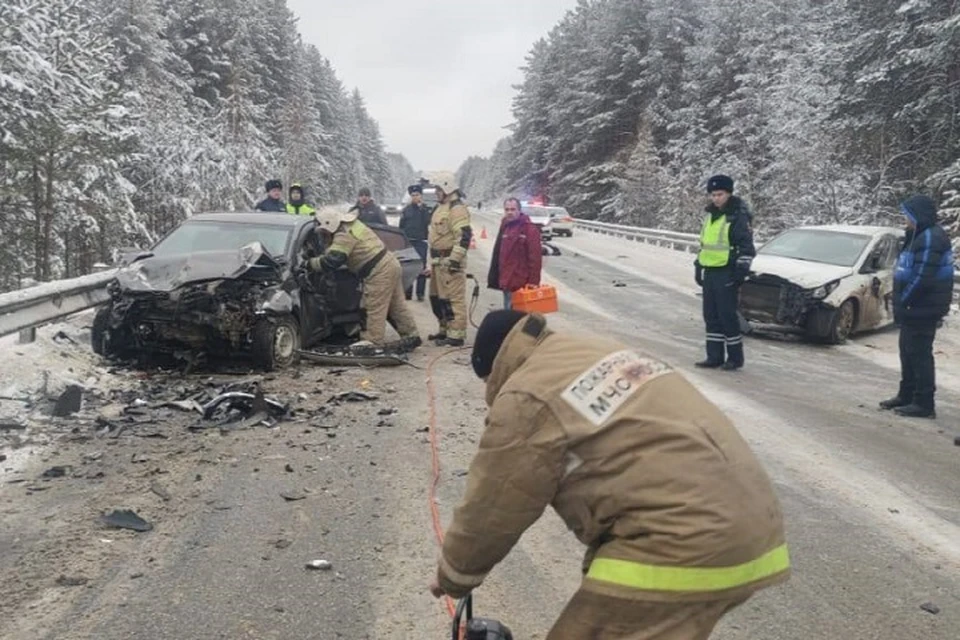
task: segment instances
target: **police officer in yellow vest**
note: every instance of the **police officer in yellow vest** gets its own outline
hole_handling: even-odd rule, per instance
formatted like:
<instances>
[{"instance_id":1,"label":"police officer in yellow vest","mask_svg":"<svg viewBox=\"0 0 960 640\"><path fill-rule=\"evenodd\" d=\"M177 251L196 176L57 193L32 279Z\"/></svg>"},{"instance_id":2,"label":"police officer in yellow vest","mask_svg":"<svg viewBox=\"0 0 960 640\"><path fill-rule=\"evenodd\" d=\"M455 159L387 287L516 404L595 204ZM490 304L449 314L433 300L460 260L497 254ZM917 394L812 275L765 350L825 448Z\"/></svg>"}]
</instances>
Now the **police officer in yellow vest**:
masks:
<instances>
[{"instance_id":1,"label":"police officer in yellow vest","mask_svg":"<svg viewBox=\"0 0 960 640\"><path fill-rule=\"evenodd\" d=\"M752 214L747 204L740 198L733 195L734 181L727 175L715 175L708 180L707 191L712 202L706 208L700 239L701 248L695 264L696 281L703 289L703 315L706 327L706 359L696 363L696 367L735 370L744 367L744 351L738 313L739 286L750 272L751 261L756 254L751 226Z\"/></svg>"},{"instance_id":2,"label":"police officer in yellow vest","mask_svg":"<svg viewBox=\"0 0 960 640\"><path fill-rule=\"evenodd\" d=\"M478 586L550 505L587 549L582 565L583 581L545 640L707 640L720 618L762 589L789 579L790 563L781 508L769 477L738 430L721 411L672 367L614 340L553 331L541 315L505 310L488 313L478 329L472 355L473 371L486 382L487 421L468 474L466 492L448 527L431 593L460 598Z\"/></svg>"},{"instance_id":3,"label":"police officer in yellow vest","mask_svg":"<svg viewBox=\"0 0 960 640\"><path fill-rule=\"evenodd\" d=\"M387 318L395 326L401 338L401 349L412 350L422 344L415 321L406 304L402 280L402 268L396 256L388 250L375 232L357 219L359 211L355 208L345 213L333 207L325 207L316 213L317 228L325 237L328 247L322 256L308 260L308 268L313 271L333 271L344 265L361 279L364 285L362 304L366 310L366 328L360 336L363 341L376 346L384 345Z\"/></svg>"},{"instance_id":4,"label":"police officer in yellow vest","mask_svg":"<svg viewBox=\"0 0 960 640\"><path fill-rule=\"evenodd\" d=\"M433 311L439 322L439 332L427 337L439 346L463 346L467 335L466 270L467 255L472 235L469 210L462 201L456 178L452 173L440 173L431 177L431 183L436 187L439 204L432 214L428 235L429 254L431 262L430 275L430 300Z\"/></svg>"},{"instance_id":5,"label":"police officer in yellow vest","mask_svg":"<svg viewBox=\"0 0 960 640\"><path fill-rule=\"evenodd\" d=\"M300 183L293 183L288 191L289 199L286 205L286 212L295 215L314 215L316 211L315 207L305 201L304 189Z\"/></svg>"}]
</instances>

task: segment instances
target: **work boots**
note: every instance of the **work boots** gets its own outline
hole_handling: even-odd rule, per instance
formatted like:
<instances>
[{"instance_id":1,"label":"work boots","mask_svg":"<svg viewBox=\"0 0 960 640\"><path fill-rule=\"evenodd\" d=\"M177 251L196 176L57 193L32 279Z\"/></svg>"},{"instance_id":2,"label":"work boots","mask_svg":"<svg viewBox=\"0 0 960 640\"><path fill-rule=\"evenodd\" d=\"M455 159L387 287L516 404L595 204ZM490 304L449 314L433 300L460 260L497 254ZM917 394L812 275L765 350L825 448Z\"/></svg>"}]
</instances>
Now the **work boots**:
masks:
<instances>
[{"instance_id":1,"label":"work boots","mask_svg":"<svg viewBox=\"0 0 960 640\"><path fill-rule=\"evenodd\" d=\"M418 335L401 338L400 348L401 352L411 352L413 351L422 345L422 339Z\"/></svg>"},{"instance_id":2,"label":"work boots","mask_svg":"<svg viewBox=\"0 0 960 640\"><path fill-rule=\"evenodd\" d=\"M721 361L712 360L708 358L704 360L696 362L695 366L699 368L713 369L723 367L725 362Z\"/></svg>"},{"instance_id":3,"label":"work boots","mask_svg":"<svg viewBox=\"0 0 960 640\"><path fill-rule=\"evenodd\" d=\"M428 341L437 341L446 340L447 336L446 331L441 330L437 333L428 335Z\"/></svg>"},{"instance_id":4,"label":"work boots","mask_svg":"<svg viewBox=\"0 0 960 640\"><path fill-rule=\"evenodd\" d=\"M461 338L444 337L443 339L439 339L435 341L436 346L461 347L465 345L465 340Z\"/></svg>"},{"instance_id":5,"label":"work boots","mask_svg":"<svg viewBox=\"0 0 960 640\"><path fill-rule=\"evenodd\" d=\"M912 402L895 408L894 411L897 415L912 418L923 418L936 419L936 414L932 395L918 395L914 397Z\"/></svg>"},{"instance_id":6,"label":"work boots","mask_svg":"<svg viewBox=\"0 0 960 640\"><path fill-rule=\"evenodd\" d=\"M911 401L905 399L898 395L880 402L879 405L882 410L890 410L906 406L911 404Z\"/></svg>"}]
</instances>

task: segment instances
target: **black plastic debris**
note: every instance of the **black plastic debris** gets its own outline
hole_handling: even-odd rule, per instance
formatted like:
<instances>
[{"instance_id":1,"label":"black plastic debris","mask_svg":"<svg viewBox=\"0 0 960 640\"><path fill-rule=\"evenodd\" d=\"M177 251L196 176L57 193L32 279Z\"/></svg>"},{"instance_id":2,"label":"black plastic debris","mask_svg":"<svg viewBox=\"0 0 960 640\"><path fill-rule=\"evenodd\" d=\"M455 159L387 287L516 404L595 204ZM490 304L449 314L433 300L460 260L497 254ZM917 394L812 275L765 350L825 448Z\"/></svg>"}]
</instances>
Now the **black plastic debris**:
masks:
<instances>
[{"instance_id":1,"label":"black plastic debris","mask_svg":"<svg viewBox=\"0 0 960 640\"><path fill-rule=\"evenodd\" d=\"M57 342L65 342L76 345L77 341L63 331L59 331L52 337L52 341Z\"/></svg>"},{"instance_id":2,"label":"black plastic debris","mask_svg":"<svg viewBox=\"0 0 960 640\"><path fill-rule=\"evenodd\" d=\"M89 579L84 577L69 577L65 575L61 575L56 581L56 585L63 587L74 587L86 585L89 581Z\"/></svg>"},{"instance_id":3,"label":"black plastic debris","mask_svg":"<svg viewBox=\"0 0 960 640\"><path fill-rule=\"evenodd\" d=\"M921 609L933 615L939 614L941 610L937 605L931 602L927 602L920 605Z\"/></svg>"},{"instance_id":4,"label":"black plastic debris","mask_svg":"<svg viewBox=\"0 0 960 640\"><path fill-rule=\"evenodd\" d=\"M83 397L83 388L77 385L69 385L58 398L53 409L53 416L58 417L67 417L80 411Z\"/></svg>"},{"instance_id":5,"label":"black plastic debris","mask_svg":"<svg viewBox=\"0 0 960 640\"><path fill-rule=\"evenodd\" d=\"M42 477L47 478L63 478L67 473L70 467L60 466L55 466L43 472Z\"/></svg>"},{"instance_id":6,"label":"black plastic debris","mask_svg":"<svg viewBox=\"0 0 960 640\"><path fill-rule=\"evenodd\" d=\"M153 525L142 518L131 510L116 510L108 514L101 515L101 521L107 525L115 528L128 529L140 532L146 532L153 529Z\"/></svg>"},{"instance_id":7,"label":"black plastic debris","mask_svg":"<svg viewBox=\"0 0 960 640\"><path fill-rule=\"evenodd\" d=\"M0 462L3 462L7 460L7 455L5 454L0 454Z\"/></svg>"},{"instance_id":8,"label":"black plastic debris","mask_svg":"<svg viewBox=\"0 0 960 640\"><path fill-rule=\"evenodd\" d=\"M398 413L398 410L395 408L385 408L378 411L378 416L388 416L393 415Z\"/></svg>"},{"instance_id":9,"label":"black plastic debris","mask_svg":"<svg viewBox=\"0 0 960 640\"><path fill-rule=\"evenodd\" d=\"M289 502L305 500L306 494L301 492L291 491L283 492L280 494L283 499Z\"/></svg>"},{"instance_id":10,"label":"black plastic debris","mask_svg":"<svg viewBox=\"0 0 960 640\"><path fill-rule=\"evenodd\" d=\"M613 281L613 286L616 288L622 288L627 286L627 284L621 281Z\"/></svg>"},{"instance_id":11,"label":"black plastic debris","mask_svg":"<svg viewBox=\"0 0 960 640\"><path fill-rule=\"evenodd\" d=\"M21 421L14 419L4 418L6 419L0 419L0 431L9 430L25 430L27 427L27 425Z\"/></svg>"},{"instance_id":12,"label":"black plastic debris","mask_svg":"<svg viewBox=\"0 0 960 640\"><path fill-rule=\"evenodd\" d=\"M960 447L960 436L956 436L954 440L954 444L955 446Z\"/></svg>"},{"instance_id":13,"label":"black plastic debris","mask_svg":"<svg viewBox=\"0 0 960 640\"><path fill-rule=\"evenodd\" d=\"M377 395L354 391L350 391L337 394L331 397L327 402L327 404L333 403L338 404L342 402L361 402L374 401L380 398Z\"/></svg>"},{"instance_id":14,"label":"black plastic debris","mask_svg":"<svg viewBox=\"0 0 960 640\"><path fill-rule=\"evenodd\" d=\"M219 417L229 417L230 412L239 413L244 418L262 414L275 418L280 418L286 416L289 410L288 406L267 397L258 389L255 393L235 391L229 391L219 395L203 406L203 417L207 420L213 420Z\"/></svg>"}]
</instances>

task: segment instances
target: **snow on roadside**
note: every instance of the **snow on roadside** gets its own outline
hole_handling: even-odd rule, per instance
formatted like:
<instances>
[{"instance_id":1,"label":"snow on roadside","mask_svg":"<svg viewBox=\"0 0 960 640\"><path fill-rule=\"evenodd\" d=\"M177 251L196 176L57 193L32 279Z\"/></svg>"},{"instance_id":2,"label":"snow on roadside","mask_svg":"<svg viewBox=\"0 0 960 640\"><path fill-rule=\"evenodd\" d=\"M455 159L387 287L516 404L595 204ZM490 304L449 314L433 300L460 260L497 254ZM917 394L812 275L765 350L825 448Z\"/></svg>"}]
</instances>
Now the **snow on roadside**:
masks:
<instances>
[{"instance_id":1,"label":"snow on roadside","mask_svg":"<svg viewBox=\"0 0 960 640\"><path fill-rule=\"evenodd\" d=\"M50 434L44 432L45 410L51 400L55 400L68 385L78 385L86 389L109 389L120 388L127 382L124 377L110 373L90 347L89 329L94 311L86 311L72 316L63 321L37 329L37 341L27 344L19 344L17 335L0 338L0 396L16 400L0 399L0 421L25 424L27 429L0 429L0 453L8 457L0 465L0 475L16 473L25 467L51 440ZM24 399L30 402L21 402L15 399Z\"/></svg>"}]
</instances>

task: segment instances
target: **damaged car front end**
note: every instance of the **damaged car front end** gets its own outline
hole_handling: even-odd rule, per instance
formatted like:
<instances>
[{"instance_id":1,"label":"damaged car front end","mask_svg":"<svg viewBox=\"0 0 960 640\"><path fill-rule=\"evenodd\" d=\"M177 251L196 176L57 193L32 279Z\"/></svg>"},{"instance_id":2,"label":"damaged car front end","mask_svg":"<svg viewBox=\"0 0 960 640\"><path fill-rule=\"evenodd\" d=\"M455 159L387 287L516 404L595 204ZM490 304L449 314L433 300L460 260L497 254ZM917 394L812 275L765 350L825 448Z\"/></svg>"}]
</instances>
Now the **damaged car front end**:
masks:
<instances>
[{"instance_id":1,"label":"damaged car front end","mask_svg":"<svg viewBox=\"0 0 960 640\"><path fill-rule=\"evenodd\" d=\"M741 311L753 328L787 333L804 334L820 334L824 332L819 326L836 311L836 307L827 300L840 284L840 279L812 288L805 288L780 276L768 273L764 273L750 277L741 290Z\"/></svg>"},{"instance_id":2,"label":"damaged car front end","mask_svg":"<svg viewBox=\"0 0 960 640\"><path fill-rule=\"evenodd\" d=\"M802 335L813 340L839 345L856 332L884 327L892 322L892 273L902 232L894 228L847 225L826 225L814 227L801 227L785 231L760 248L752 266L752 272L740 290L740 311L752 330Z\"/></svg>"},{"instance_id":3,"label":"damaged car front end","mask_svg":"<svg viewBox=\"0 0 960 640\"><path fill-rule=\"evenodd\" d=\"M184 352L224 355L242 352L253 356L256 364L270 369L290 363L300 346L295 323L289 323L295 308L296 288L283 268L282 260L276 260L260 243L254 242L236 251L208 251L191 255L160 257L147 255L121 270L108 288L112 302L98 312L94 325L93 347L102 356L125 358Z\"/></svg>"}]
</instances>

